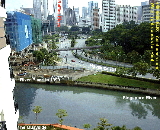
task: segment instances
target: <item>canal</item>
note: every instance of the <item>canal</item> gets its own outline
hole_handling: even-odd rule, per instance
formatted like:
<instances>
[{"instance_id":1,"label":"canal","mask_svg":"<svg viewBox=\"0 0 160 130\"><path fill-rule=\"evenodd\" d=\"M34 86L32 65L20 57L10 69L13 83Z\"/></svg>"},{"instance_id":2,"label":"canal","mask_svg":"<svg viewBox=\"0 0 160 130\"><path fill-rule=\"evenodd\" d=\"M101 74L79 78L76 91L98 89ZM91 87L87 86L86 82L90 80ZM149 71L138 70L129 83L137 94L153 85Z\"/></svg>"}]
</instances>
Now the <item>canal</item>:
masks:
<instances>
[{"instance_id":1,"label":"canal","mask_svg":"<svg viewBox=\"0 0 160 130\"><path fill-rule=\"evenodd\" d=\"M63 124L71 126L75 126L79 128L83 128L83 124L91 124L91 129L96 127L98 122L99 122L99 118L104 118L108 119L108 122L114 126L119 126L126 125L129 130L137 126L141 127L144 130L159 130L160 126L160 98L155 96L151 96L139 94L123 92L106 90L90 88L86 88L70 86L60 86L41 84L16 83L15 89L14 90L15 94L15 98L17 101L19 106L19 110L20 116L22 116L25 123L35 123L52 124L59 123L58 118L55 114L56 114L58 109L65 109L69 115L66 117L64 117L64 122ZM35 119L35 113L31 110L33 110L34 106L41 106L43 110L38 115L37 122ZM139 99L143 97L145 99Z\"/></svg>"}]
</instances>

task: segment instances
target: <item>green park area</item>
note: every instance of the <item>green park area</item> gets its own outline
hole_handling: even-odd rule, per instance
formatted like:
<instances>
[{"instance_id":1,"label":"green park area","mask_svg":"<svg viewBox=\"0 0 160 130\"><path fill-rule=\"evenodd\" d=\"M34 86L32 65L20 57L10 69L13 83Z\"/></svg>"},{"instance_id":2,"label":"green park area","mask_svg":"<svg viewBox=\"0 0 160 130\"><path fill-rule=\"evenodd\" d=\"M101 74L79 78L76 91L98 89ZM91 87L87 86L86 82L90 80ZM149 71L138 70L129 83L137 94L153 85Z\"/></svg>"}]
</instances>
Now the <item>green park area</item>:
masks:
<instances>
[{"instance_id":1,"label":"green park area","mask_svg":"<svg viewBox=\"0 0 160 130\"><path fill-rule=\"evenodd\" d=\"M83 77L78 79L77 81L92 82L101 83L105 83L118 85L127 86L140 87L154 89L158 89L160 88L160 84L153 83L149 82L143 81L132 79L125 78L121 77L113 76L99 73L95 75L91 75Z\"/></svg>"}]
</instances>

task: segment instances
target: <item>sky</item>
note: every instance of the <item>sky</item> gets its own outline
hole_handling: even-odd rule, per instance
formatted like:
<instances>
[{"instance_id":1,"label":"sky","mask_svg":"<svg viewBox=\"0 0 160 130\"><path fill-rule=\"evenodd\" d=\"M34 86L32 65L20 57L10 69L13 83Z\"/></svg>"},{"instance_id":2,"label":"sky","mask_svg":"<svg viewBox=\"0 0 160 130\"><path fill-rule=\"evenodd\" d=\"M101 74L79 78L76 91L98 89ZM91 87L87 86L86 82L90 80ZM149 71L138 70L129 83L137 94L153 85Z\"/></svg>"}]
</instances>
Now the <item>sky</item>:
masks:
<instances>
[{"instance_id":1,"label":"sky","mask_svg":"<svg viewBox=\"0 0 160 130\"><path fill-rule=\"evenodd\" d=\"M22 8L22 4L24 8L33 8L33 0L6 0L6 7L7 11L12 11L16 9L20 9L21 6ZM101 8L102 2L102 0L68 0L68 6L72 8L73 6L77 8L78 7L80 8L80 12L81 12L81 8L84 6L86 7L88 6L88 2L91 1L97 1L98 3L99 8ZM115 0L115 3L119 5L124 5L139 6L141 5L141 2L147 1L145 0ZM54 0L48 0L49 2L49 9L52 14L53 10L53 8L52 10L53 4L52 5L53 1Z\"/></svg>"}]
</instances>

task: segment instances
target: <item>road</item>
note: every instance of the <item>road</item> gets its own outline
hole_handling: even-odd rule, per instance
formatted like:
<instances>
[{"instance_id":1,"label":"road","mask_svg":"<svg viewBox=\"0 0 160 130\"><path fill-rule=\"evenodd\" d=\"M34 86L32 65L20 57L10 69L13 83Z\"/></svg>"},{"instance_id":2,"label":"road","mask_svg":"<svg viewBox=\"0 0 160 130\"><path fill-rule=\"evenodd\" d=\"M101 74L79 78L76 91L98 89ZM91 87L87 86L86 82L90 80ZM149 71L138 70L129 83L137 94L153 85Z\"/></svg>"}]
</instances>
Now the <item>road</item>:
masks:
<instances>
[{"instance_id":1,"label":"road","mask_svg":"<svg viewBox=\"0 0 160 130\"><path fill-rule=\"evenodd\" d=\"M64 66L72 66L76 67L85 68L87 70L93 70L98 72L103 71L115 72L115 68L110 67L106 67L94 64L87 62L81 61L79 59L74 57L71 51L60 51L60 58L62 58L63 59L61 65ZM60 40L60 44L58 44L59 48L65 48L70 47L70 44L71 40L66 39L65 41L61 42L63 40ZM85 41L85 39L78 39L76 40L77 44L76 43L75 47L85 47L85 44L83 44ZM83 51L79 50L76 52L80 53ZM70 61L72 60L76 61L74 62ZM78 62L80 61L80 63Z\"/></svg>"},{"instance_id":2,"label":"road","mask_svg":"<svg viewBox=\"0 0 160 130\"><path fill-rule=\"evenodd\" d=\"M61 64L63 66L72 66L76 67L85 68L87 70L93 70L98 72L105 71L111 72L115 72L116 70L115 68L111 67L104 66L90 63L89 62L81 61L79 59L74 57L71 51L60 51L60 58L64 59L63 60ZM132 65L130 64L128 64L120 62L113 61L109 60L105 61L101 59L97 59L93 58L95 59L91 59L94 60L105 63L115 65L128 67L132 67ZM62 48L66 48L71 47L71 40L66 39L64 40L60 39L59 43L58 45L60 49ZM84 47L86 46L85 44L85 40L87 39L76 39L77 44L76 42L75 48L76 47ZM152 79L157 79L151 74L147 73L145 76L139 75L136 76L138 77ZM77 53L83 57L86 58L82 52L81 50L77 50ZM70 61L72 60L76 61L74 62Z\"/></svg>"}]
</instances>

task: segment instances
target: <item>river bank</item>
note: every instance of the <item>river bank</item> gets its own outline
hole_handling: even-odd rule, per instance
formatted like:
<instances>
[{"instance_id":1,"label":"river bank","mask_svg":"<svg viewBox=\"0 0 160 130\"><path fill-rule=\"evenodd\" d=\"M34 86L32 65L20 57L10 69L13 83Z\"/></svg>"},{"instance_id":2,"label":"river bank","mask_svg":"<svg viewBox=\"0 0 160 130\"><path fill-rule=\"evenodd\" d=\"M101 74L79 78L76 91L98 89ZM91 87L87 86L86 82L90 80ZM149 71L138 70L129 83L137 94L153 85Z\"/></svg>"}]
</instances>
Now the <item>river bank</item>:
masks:
<instances>
[{"instance_id":1,"label":"river bank","mask_svg":"<svg viewBox=\"0 0 160 130\"><path fill-rule=\"evenodd\" d=\"M89 82L75 81L69 80L69 77L67 80L65 77L61 77L57 76L58 77L54 77L41 79L36 78L34 79L15 78L16 83L28 83L39 84L43 84L60 85L64 85L84 87L90 88L105 89L116 91L122 91L134 93L138 93L151 95L160 96L160 91L158 90L145 88L129 86L114 85L110 84L100 83ZM56 78L55 80L53 79Z\"/></svg>"}]
</instances>

